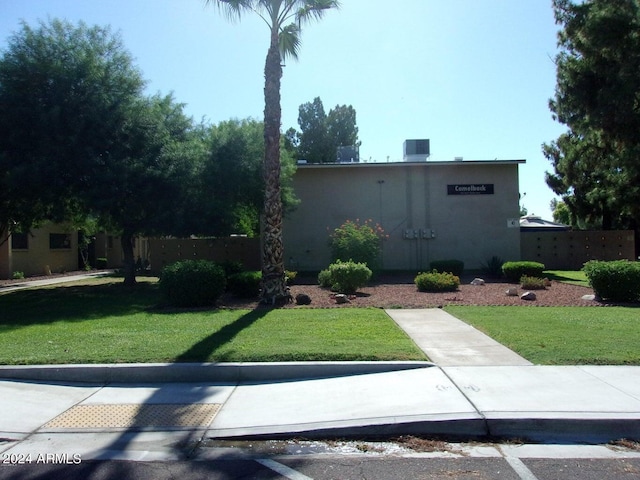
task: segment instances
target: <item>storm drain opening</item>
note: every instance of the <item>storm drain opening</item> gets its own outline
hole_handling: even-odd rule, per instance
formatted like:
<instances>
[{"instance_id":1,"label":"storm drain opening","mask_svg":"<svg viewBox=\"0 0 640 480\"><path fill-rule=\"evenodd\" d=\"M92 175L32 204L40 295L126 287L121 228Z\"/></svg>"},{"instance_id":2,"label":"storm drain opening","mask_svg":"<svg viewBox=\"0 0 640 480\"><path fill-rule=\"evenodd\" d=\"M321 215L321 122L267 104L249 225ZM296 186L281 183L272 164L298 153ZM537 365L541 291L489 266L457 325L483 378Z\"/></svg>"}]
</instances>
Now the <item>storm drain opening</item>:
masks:
<instances>
[{"instance_id":1,"label":"storm drain opening","mask_svg":"<svg viewBox=\"0 0 640 480\"><path fill-rule=\"evenodd\" d=\"M206 427L211 423L222 404L101 404L99 405L76 405L53 419L43 426L43 428L70 429L114 428L151 429L157 428Z\"/></svg>"}]
</instances>

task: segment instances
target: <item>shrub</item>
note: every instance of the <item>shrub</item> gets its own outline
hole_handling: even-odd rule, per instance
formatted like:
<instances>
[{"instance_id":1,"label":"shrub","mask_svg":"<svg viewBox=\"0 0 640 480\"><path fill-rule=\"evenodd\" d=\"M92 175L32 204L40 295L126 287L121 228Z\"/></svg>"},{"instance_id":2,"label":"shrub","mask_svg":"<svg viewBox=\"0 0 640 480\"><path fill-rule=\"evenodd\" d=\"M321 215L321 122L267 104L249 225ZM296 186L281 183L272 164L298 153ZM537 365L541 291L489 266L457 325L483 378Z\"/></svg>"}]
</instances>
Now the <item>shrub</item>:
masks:
<instances>
[{"instance_id":1,"label":"shrub","mask_svg":"<svg viewBox=\"0 0 640 480\"><path fill-rule=\"evenodd\" d=\"M220 267L224 270L227 279L232 275L243 272L244 268L242 263L238 261L227 260L221 263L219 263Z\"/></svg>"},{"instance_id":2,"label":"shrub","mask_svg":"<svg viewBox=\"0 0 640 480\"><path fill-rule=\"evenodd\" d=\"M502 271L502 267L504 262L499 256L493 256L481 265L483 273L489 276L496 278L501 276L503 272Z\"/></svg>"},{"instance_id":3,"label":"shrub","mask_svg":"<svg viewBox=\"0 0 640 480\"><path fill-rule=\"evenodd\" d=\"M538 277L542 277L545 266L541 263L529 261L516 261L512 262L507 262L502 265L502 271L509 282L518 283L522 276Z\"/></svg>"},{"instance_id":4,"label":"shrub","mask_svg":"<svg viewBox=\"0 0 640 480\"><path fill-rule=\"evenodd\" d=\"M318 275L318 282L321 287L326 288L332 288L331 272L327 269L320 271Z\"/></svg>"},{"instance_id":5,"label":"shrub","mask_svg":"<svg viewBox=\"0 0 640 480\"><path fill-rule=\"evenodd\" d=\"M182 307L192 307L214 305L225 289L226 280L223 269L214 263L206 260L185 260L166 266L162 271L159 284L160 291L166 300L172 305Z\"/></svg>"},{"instance_id":6,"label":"shrub","mask_svg":"<svg viewBox=\"0 0 640 480\"><path fill-rule=\"evenodd\" d=\"M436 271L440 273L451 273L454 275L459 277L462 273L464 268L464 264L462 261L453 259L451 260L444 260L434 261L430 262L430 267L431 271Z\"/></svg>"},{"instance_id":7,"label":"shrub","mask_svg":"<svg viewBox=\"0 0 640 480\"><path fill-rule=\"evenodd\" d=\"M596 295L603 299L614 301L627 302L640 301L640 263L625 260L609 261L600 261L594 260L586 263L583 268L588 280Z\"/></svg>"},{"instance_id":8,"label":"shrub","mask_svg":"<svg viewBox=\"0 0 640 480\"><path fill-rule=\"evenodd\" d=\"M360 288L366 285L372 276L372 272L365 263L357 263L352 261L344 262L339 260L330 265L327 271L328 273L328 281L332 290L347 294L354 294Z\"/></svg>"},{"instance_id":9,"label":"shrub","mask_svg":"<svg viewBox=\"0 0 640 480\"><path fill-rule=\"evenodd\" d=\"M293 285L297 276L297 272L296 271L292 271L286 270L285 272L286 284L289 285Z\"/></svg>"},{"instance_id":10,"label":"shrub","mask_svg":"<svg viewBox=\"0 0 640 480\"><path fill-rule=\"evenodd\" d=\"M106 269L107 267L107 258L105 257L98 257L100 258L96 258L96 268L99 269Z\"/></svg>"},{"instance_id":11,"label":"shrub","mask_svg":"<svg viewBox=\"0 0 640 480\"><path fill-rule=\"evenodd\" d=\"M381 241L385 236L384 231L379 224L372 225L372 220L368 220L361 225L357 219L355 222L348 220L330 234L329 243L333 261L349 259L357 263L363 263L373 270L377 270L380 265L380 257L382 248Z\"/></svg>"},{"instance_id":12,"label":"shrub","mask_svg":"<svg viewBox=\"0 0 640 480\"><path fill-rule=\"evenodd\" d=\"M12 279L24 279L25 277L25 276L24 272L20 271L14 271L12 274Z\"/></svg>"},{"instance_id":13,"label":"shrub","mask_svg":"<svg viewBox=\"0 0 640 480\"><path fill-rule=\"evenodd\" d=\"M420 273L415 277L414 282L420 292L436 292L455 291L458 289L460 282L459 277L449 272L438 272L434 269L432 272Z\"/></svg>"},{"instance_id":14,"label":"shrub","mask_svg":"<svg viewBox=\"0 0 640 480\"><path fill-rule=\"evenodd\" d=\"M227 281L227 290L236 296L243 298L253 298L259 296L262 275L260 271L250 271L248 272L241 272L230 275Z\"/></svg>"},{"instance_id":15,"label":"shrub","mask_svg":"<svg viewBox=\"0 0 640 480\"><path fill-rule=\"evenodd\" d=\"M543 278L524 275L520 278L520 283L523 289L530 290L536 290L545 289L547 280Z\"/></svg>"}]
</instances>

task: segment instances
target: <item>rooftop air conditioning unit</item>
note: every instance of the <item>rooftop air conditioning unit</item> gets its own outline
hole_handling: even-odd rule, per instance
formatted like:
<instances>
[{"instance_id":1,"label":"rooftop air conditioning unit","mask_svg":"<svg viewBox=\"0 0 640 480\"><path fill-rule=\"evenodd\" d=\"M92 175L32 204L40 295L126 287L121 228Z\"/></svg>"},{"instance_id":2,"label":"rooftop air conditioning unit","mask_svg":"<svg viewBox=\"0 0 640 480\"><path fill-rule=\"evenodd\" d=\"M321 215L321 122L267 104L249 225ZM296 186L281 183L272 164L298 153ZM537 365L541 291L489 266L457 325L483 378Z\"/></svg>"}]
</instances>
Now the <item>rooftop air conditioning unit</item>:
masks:
<instances>
[{"instance_id":1,"label":"rooftop air conditioning unit","mask_svg":"<svg viewBox=\"0 0 640 480\"><path fill-rule=\"evenodd\" d=\"M356 163L360 161L359 156L359 151L358 146L339 146L337 149L336 161L339 163Z\"/></svg>"},{"instance_id":2,"label":"rooftop air conditioning unit","mask_svg":"<svg viewBox=\"0 0 640 480\"><path fill-rule=\"evenodd\" d=\"M404 154L403 158L405 162L413 162L426 161L430 154L430 139L414 139L412 140L405 140L403 146Z\"/></svg>"}]
</instances>

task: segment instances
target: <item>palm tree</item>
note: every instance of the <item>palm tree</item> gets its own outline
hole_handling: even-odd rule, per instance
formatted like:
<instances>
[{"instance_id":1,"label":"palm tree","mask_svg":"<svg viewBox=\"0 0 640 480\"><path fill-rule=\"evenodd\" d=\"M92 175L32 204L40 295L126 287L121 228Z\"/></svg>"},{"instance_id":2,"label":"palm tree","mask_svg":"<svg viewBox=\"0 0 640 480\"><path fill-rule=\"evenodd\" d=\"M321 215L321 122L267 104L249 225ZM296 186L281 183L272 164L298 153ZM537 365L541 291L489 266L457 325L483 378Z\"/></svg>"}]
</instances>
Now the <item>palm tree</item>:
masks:
<instances>
[{"instance_id":1,"label":"palm tree","mask_svg":"<svg viewBox=\"0 0 640 480\"><path fill-rule=\"evenodd\" d=\"M300 45L301 25L307 21L322 18L326 10L339 7L338 0L205 0L206 4L215 3L230 19L239 18L245 13L257 14L270 28L270 43L266 58L264 73L265 77L264 95L265 99L264 122L265 155L264 160L264 217L262 229L262 301L274 304L282 301L287 298L284 263L282 232L282 205L280 181L280 132L281 118L280 91L282 72L282 60L287 57L297 58Z\"/></svg>"}]
</instances>

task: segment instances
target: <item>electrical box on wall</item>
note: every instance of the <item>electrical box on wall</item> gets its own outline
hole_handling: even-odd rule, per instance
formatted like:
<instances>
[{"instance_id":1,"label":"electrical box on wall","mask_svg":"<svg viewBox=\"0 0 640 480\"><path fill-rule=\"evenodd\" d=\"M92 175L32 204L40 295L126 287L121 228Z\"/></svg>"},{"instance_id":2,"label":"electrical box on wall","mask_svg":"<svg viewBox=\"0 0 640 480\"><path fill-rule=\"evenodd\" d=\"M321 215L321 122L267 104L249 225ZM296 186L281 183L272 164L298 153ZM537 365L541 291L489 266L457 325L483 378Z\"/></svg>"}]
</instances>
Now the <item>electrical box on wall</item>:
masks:
<instances>
[{"instance_id":1,"label":"electrical box on wall","mask_svg":"<svg viewBox=\"0 0 640 480\"><path fill-rule=\"evenodd\" d=\"M420 239L427 240L435 238L436 234L435 230L427 228L423 228L419 229L405 229L403 233L403 239Z\"/></svg>"}]
</instances>

